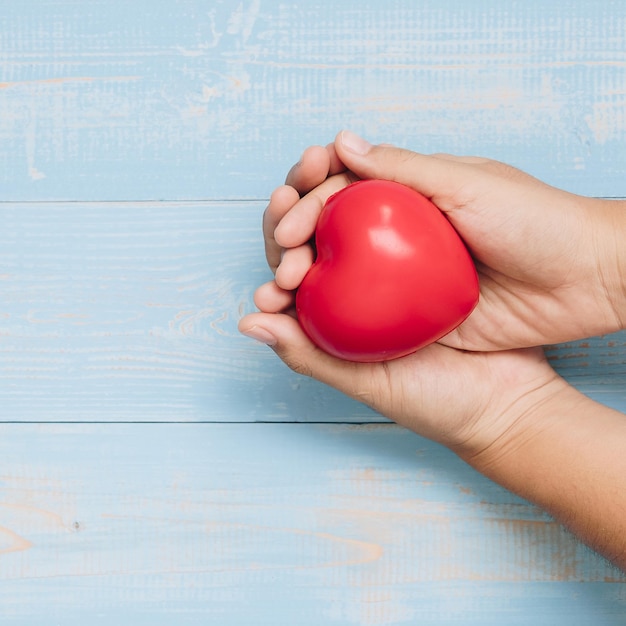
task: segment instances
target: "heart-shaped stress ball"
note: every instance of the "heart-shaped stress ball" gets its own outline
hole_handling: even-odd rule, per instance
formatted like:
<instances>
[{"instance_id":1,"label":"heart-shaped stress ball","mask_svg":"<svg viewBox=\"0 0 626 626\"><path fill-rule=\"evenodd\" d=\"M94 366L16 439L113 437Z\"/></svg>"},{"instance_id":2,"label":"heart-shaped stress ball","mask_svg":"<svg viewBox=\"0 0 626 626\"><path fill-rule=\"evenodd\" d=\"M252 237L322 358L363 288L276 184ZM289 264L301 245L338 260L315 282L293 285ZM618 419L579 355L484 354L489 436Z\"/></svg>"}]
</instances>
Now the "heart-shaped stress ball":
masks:
<instances>
[{"instance_id":1,"label":"heart-shaped stress ball","mask_svg":"<svg viewBox=\"0 0 626 626\"><path fill-rule=\"evenodd\" d=\"M479 291L476 270L464 243L444 215L428 199L405 185L389 181L369 180L353 183L328 199L320 215L315 234L317 257L296 293L296 305L299 322L310 339L326 352L346 360L368 362L388 360L407 355L439 339L463 322L477 304Z\"/></svg>"}]
</instances>

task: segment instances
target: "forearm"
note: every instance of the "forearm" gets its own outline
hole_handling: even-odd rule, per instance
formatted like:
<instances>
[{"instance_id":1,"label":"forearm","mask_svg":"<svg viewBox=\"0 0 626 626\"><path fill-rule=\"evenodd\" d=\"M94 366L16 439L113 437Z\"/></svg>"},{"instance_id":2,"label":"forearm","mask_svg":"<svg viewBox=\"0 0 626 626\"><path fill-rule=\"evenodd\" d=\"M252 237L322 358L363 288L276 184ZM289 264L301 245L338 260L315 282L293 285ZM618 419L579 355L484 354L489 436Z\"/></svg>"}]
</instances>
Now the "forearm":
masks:
<instances>
[{"instance_id":1,"label":"forearm","mask_svg":"<svg viewBox=\"0 0 626 626\"><path fill-rule=\"evenodd\" d=\"M514 426L494 444L480 453L464 459L491 479L544 509L588 545L626 571L626 416L595 402L568 386L564 386L557 396L544 401L517 420Z\"/></svg>"}]
</instances>

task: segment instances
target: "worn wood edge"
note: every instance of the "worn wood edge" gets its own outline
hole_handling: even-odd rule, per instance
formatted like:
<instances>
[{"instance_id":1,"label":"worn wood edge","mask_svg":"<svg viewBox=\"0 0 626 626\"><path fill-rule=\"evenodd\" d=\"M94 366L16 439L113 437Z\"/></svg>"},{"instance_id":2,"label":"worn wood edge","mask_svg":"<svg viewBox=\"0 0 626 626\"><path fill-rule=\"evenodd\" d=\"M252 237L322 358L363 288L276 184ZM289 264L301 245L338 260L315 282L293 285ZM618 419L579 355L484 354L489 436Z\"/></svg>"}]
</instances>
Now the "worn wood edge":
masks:
<instances>
[{"instance_id":1,"label":"worn wood edge","mask_svg":"<svg viewBox=\"0 0 626 626\"><path fill-rule=\"evenodd\" d=\"M527 2L510 8L494 2L449 2L384 6L353 1L335 7L325 3L254 2L232 6L186 1L184 11L174 2L161 2L159 11L147 11L145 2L76 8L73 2L38 3L38 11L6 10L0 85L2 146L0 176L6 194L16 199L74 198L194 197L266 194L279 169L282 175L308 143L325 143L346 123L374 140L390 141L426 151L471 152L505 160L576 192L618 194L624 189L620 131L624 129L622 75L625 65L622 40L624 17L612 2L596 4Z\"/></svg>"}]
</instances>

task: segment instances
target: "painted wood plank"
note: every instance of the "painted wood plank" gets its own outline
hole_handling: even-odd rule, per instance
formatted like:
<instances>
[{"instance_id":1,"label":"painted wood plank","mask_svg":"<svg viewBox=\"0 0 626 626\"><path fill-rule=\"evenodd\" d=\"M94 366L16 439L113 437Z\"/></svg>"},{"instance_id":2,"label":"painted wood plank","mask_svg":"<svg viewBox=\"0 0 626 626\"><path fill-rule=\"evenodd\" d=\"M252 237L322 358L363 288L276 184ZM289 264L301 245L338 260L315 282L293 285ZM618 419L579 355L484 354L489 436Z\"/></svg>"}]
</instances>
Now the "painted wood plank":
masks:
<instances>
[{"instance_id":1,"label":"painted wood plank","mask_svg":"<svg viewBox=\"0 0 626 626\"><path fill-rule=\"evenodd\" d=\"M475 473L446 450L394 426L232 425L4 425L0 427L0 605L5 624L97 623L140 624L423 624L618 625L626 615L626 578L580 544L538 510Z\"/></svg>"},{"instance_id":2,"label":"painted wood plank","mask_svg":"<svg viewBox=\"0 0 626 626\"><path fill-rule=\"evenodd\" d=\"M266 266L259 229L263 205L258 203L184 204L0 205L0 367L0 419L38 421L111 421L194 420L223 421L324 420L339 417L344 421L371 419L374 413L287 371L268 350L239 335L236 326L241 315L252 308L253 289L271 276Z\"/></svg>"},{"instance_id":3,"label":"painted wood plank","mask_svg":"<svg viewBox=\"0 0 626 626\"><path fill-rule=\"evenodd\" d=\"M560 187L589 195L624 196L625 153L626 15L621 2L568 0L504 3L499 0L396 0L393 4L376 0L312 1L247 0L239 2L192 0L89 0L24 0L4 3L0 19L0 198L17 200L52 199L107 200L265 198L308 143L327 142L345 125L371 137L425 151L481 154L508 161Z\"/></svg>"},{"instance_id":4,"label":"painted wood plank","mask_svg":"<svg viewBox=\"0 0 626 626\"><path fill-rule=\"evenodd\" d=\"M236 328L240 315L253 309L252 295L255 287L268 279L259 227L263 204L258 202L209 202L201 203L0 204L0 420L9 421L380 421L380 416L333 391L288 371L269 349L240 336ZM621 410L626 410L626 333L549 348L549 356L560 373L586 393Z\"/></svg>"}]
</instances>

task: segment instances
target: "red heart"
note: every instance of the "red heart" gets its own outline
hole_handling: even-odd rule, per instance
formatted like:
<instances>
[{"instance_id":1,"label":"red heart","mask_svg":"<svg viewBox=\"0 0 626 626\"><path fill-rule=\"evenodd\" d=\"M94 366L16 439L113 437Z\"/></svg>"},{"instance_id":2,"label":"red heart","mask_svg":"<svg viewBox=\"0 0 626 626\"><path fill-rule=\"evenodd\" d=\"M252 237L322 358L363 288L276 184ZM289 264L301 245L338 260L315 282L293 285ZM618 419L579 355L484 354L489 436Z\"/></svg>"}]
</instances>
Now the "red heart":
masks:
<instances>
[{"instance_id":1,"label":"red heart","mask_svg":"<svg viewBox=\"0 0 626 626\"><path fill-rule=\"evenodd\" d=\"M393 359L409 354L439 339L463 322L477 304L479 291L476 271L471 258L460 237L445 217L433 203L409 187L391 181L369 180L356 182L330 197L323 208L316 229L316 260L300 285L296 297L297 314L301 326L312 341L326 352L343 359L355 361L377 361Z\"/></svg>"}]
</instances>

